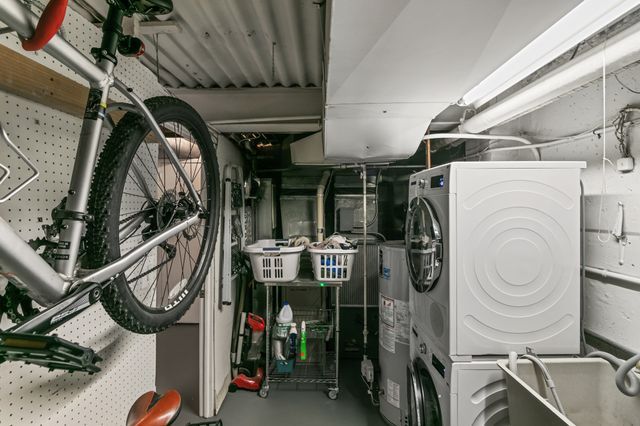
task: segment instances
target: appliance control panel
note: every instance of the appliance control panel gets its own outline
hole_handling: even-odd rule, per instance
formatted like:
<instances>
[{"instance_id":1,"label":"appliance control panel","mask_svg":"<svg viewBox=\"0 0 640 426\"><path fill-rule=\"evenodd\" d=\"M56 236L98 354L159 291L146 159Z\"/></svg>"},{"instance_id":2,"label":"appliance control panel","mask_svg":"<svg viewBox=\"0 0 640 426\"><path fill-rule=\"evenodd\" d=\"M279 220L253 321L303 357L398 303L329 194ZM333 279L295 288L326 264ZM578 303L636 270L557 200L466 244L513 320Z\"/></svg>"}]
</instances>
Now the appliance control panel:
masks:
<instances>
[{"instance_id":1,"label":"appliance control panel","mask_svg":"<svg viewBox=\"0 0 640 426\"><path fill-rule=\"evenodd\" d=\"M413 198L416 196L437 193L448 192L449 185L450 165L445 165L434 168L421 171L412 175L409 181L409 199Z\"/></svg>"}]
</instances>

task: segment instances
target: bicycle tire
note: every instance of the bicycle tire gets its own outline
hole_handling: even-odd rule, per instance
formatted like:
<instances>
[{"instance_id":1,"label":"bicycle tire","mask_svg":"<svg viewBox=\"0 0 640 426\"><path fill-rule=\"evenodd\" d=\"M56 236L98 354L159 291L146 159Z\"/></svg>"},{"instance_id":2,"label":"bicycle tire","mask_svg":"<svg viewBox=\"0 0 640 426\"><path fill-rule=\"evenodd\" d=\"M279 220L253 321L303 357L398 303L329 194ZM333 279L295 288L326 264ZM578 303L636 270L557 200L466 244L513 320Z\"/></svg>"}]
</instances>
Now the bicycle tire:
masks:
<instances>
[{"instance_id":1,"label":"bicycle tire","mask_svg":"<svg viewBox=\"0 0 640 426\"><path fill-rule=\"evenodd\" d=\"M195 110L183 101L170 97L157 97L144 101L158 123L177 122L189 128L194 135L202 160L201 173L206 172L207 182L207 195L205 203L206 215L201 216L205 223L202 237L204 247L197 259L191 276L179 296L168 310L166 306L154 308L144 305L135 295L123 273L115 277L112 283L105 288L101 300L103 306L114 321L126 329L136 333L146 334L159 332L174 324L184 315L197 297L209 270L215 248L220 210L220 199L219 170L215 149L207 126ZM127 177L138 151L151 131L149 125L139 113L127 112L114 128L99 157L92 183L89 204L89 212L94 219L88 224L85 241L87 251L85 267L92 269L98 268L120 257L120 210ZM167 278L171 275L170 269Z\"/></svg>"}]
</instances>

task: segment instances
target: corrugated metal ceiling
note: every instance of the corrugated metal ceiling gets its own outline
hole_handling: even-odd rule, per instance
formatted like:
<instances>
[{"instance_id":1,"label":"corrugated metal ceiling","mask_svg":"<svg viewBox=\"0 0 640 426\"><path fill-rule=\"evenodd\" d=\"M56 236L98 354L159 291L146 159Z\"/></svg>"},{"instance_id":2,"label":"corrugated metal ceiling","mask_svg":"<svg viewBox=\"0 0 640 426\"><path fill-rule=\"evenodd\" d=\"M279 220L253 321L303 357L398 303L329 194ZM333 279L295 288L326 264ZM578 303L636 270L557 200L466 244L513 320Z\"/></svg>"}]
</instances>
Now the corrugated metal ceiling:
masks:
<instances>
[{"instance_id":1,"label":"corrugated metal ceiling","mask_svg":"<svg viewBox=\"0 0 640 426\"><path fill-rule=\"evenodd\" d=\"M175 0L174 13L168 18L177 22L181 32L157 35L160 68L160 80L170 87L209 88L274 87L322 87L324 2L319 0ZM143 62L151 69L156 70L156 36L143 36L147 49ZM76 3L88 5L100 14L104 14L106 1L102 0L83 0Z\"/></svg>"}]
</instances>

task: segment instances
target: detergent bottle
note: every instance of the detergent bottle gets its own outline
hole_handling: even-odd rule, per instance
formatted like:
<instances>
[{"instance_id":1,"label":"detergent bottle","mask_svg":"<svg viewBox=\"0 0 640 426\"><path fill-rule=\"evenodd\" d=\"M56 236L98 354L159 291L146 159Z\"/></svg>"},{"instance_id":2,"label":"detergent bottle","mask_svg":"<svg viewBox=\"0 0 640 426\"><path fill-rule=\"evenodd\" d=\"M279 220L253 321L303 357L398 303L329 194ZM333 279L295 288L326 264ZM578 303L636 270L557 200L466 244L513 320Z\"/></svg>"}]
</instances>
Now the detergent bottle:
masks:
<instances>
[{"instance_id":1,"label":"detergent bottle","mask_svg":"<svg viewBox=\"0 0 640 426\"><path fill-rule=\"evenodd\" d=\"M279 313L276 318L277 323L282 324L287 324L292 322L293 320L293 313L291 308L289 304L285 301Z\"/></svg>"}]
</instances>

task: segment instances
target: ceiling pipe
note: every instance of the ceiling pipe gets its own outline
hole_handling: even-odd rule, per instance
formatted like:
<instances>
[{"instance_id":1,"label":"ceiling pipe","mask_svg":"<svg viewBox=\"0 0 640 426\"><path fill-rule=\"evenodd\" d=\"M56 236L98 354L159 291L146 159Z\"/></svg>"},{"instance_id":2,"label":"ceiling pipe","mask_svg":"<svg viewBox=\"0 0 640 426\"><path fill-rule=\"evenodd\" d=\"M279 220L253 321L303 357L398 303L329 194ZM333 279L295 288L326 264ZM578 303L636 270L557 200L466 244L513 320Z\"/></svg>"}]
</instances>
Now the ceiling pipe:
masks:
<instances>
[{"instance_id":1,"label":"ceiling pipe","mask_svg":"<svg viewBox=\"0 0 640 426\"><path fill-rule=\"evenodd\" d=\"M295 116L273 117L259 118L237 119L225 120L209 121L210 124L215 125L240 124L264 123L281 122L313 121L321 120L321 115L312 115L310 116Z\"/></svg>"},{"instance_id":2,"label":"ceiling pipe","mask_svg":"<svg viewBox=\"0 0 640 426\"><path fill-rule=\"evenodd\" d=\"M640 286L640 277L633 276L616 272L611 271L606 269L597 268L589 266L585 266L584 269L587 273L591 274L596 275L604 279L612 279L620 281L630 285Z\"/></svg>"},{"instance_id":3,"label":"ceiling pipe","mask_svg":"<svg viewBox=\"0 0 640 426\"><path fill-rule=\"evenodd\" d=\"M453 139L490 140L502 140L518 142L524 145L531 145L531 150L538 162L541 158L538 149L534 146L532 142L522 137L514 136L490 135L485 134L463 133L434 133L425 135L423 141L438 139Z\"/></svg>"},{"instance_id":4,"label":"ceiling pipe","mask_svg":"<svg viewBox=\"0 0 640 426\"><path fill-rule=\"evenodd\" d=\"M459 132L479 133L531 112L553 101L561 96L590 82L601 76L603 65L607 68L614 70L624 67L638 60L640 52L640 24L635 24L598 46L593 48L492 106L463 122L459 127Z\"/></svg>"},{"instance_id":5,"label":"ceiling pipe","mask_svg":"<svg viewBox=\"0 0 640 426\"><path fill-rule=\"evenodd\" d=\"M325 213L324 208L324 197L325 191L329 181L331 174L330 170L325 170L322 175L319 185L317 186L316 199L316 218L317 226L316 237L316 241L321 242L324 240L325 234L325 230L324 217Z\"/></svg>"}]
</instances>

